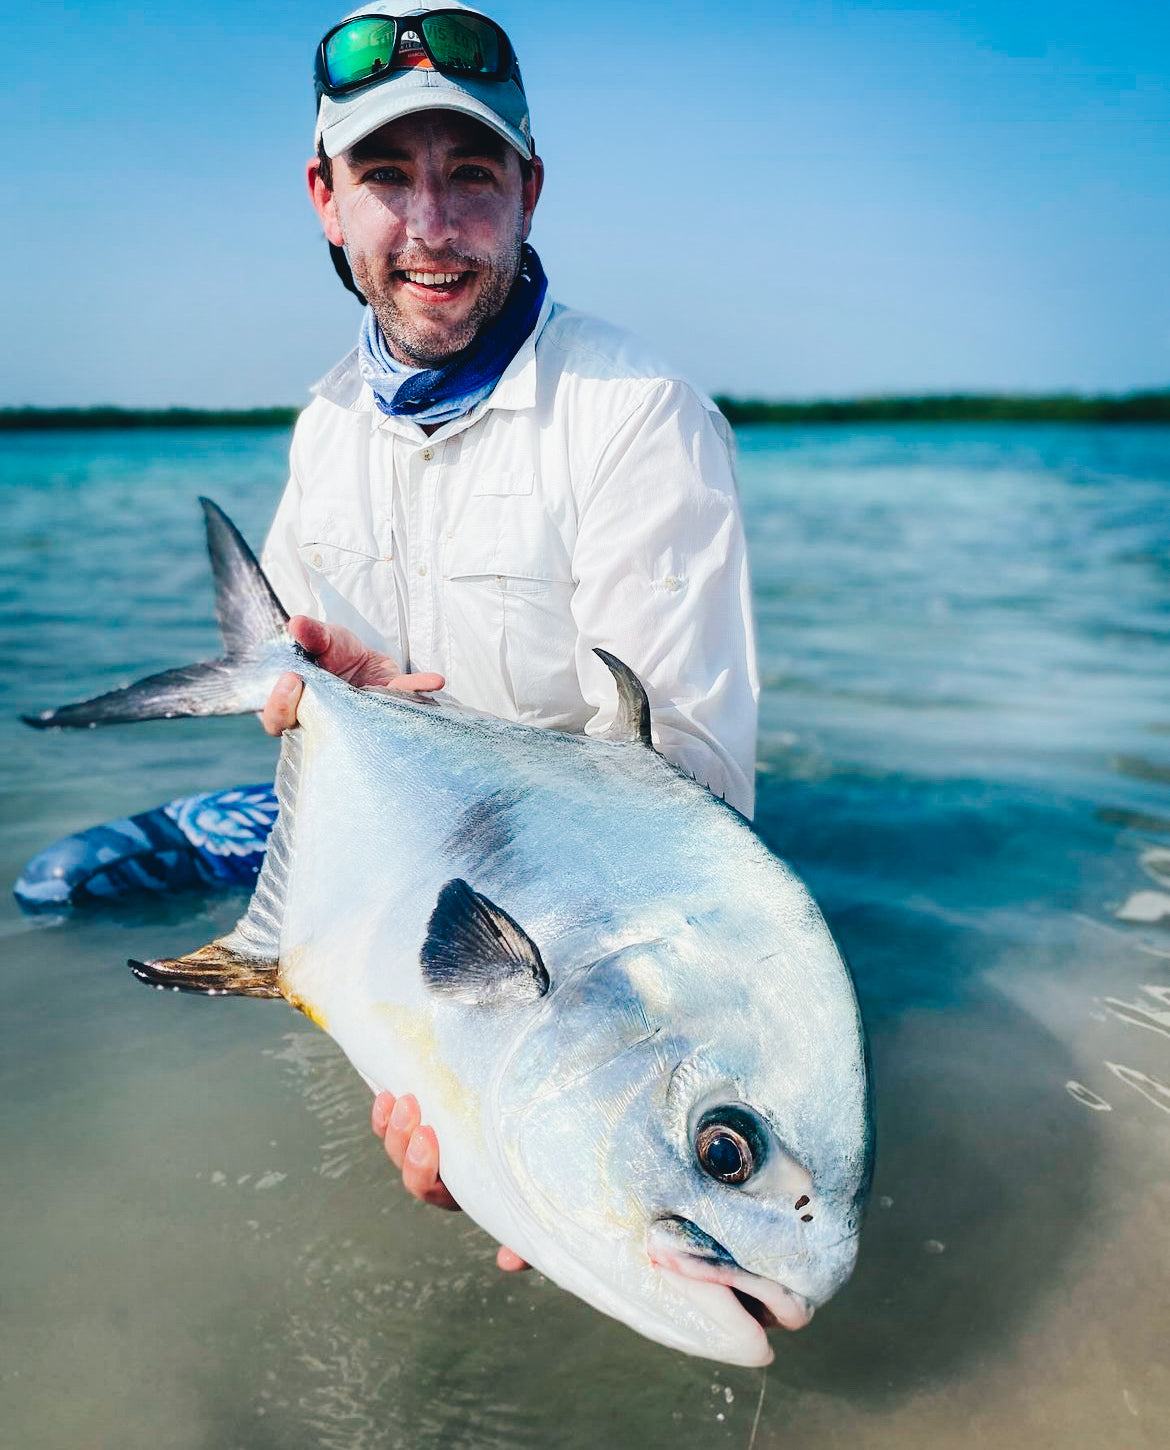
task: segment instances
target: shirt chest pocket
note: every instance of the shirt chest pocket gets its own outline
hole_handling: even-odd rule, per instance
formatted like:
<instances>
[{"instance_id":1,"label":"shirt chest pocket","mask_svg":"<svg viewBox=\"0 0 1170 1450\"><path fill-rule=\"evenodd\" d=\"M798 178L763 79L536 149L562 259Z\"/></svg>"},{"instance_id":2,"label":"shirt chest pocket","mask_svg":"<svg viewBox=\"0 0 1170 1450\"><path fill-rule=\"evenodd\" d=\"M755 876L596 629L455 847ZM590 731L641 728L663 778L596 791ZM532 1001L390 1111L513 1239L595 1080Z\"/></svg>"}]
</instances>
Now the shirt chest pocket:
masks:
<instances>
[{"instance_id":1,"label":"shirt chest pocket","mask_svg":"<svg viewBox=\"0 0 1170 1450\"><path fill-rule=\"evenodd\" d=\"M500 472L495 477L483 478L477 481L472 494L472 498L524 497L534 494L534 478L531 473L515 472Z\"/></svg>"},{"instance_id":2,"label":"shirt chest pocket","mask_svg":"<svg viewBox=\"0 0 1170 1450\"><path fill-rule=\"evenodd\" d=\"M475 490L450 532L444 552L444 576L450 581L477 579L514 592L538 593L546 586L572 587L571 548L553 515L533 488L532 478L520 475L498 479Z\"/></svg>"},{"instance_id":3,"label":"shirt chest pocket","mask_svg":"<svg viewBox=\"0 0 1170 1450\"><path fill-rule=\"evenodd\" d=\"M352 630L368 645L401 661L404 652L393 560L326 542L311 540L298 546L298 553L306 581L317 604L317 617Z\"/></svg>"},{"instance_id":4,"label":"shirt chest pocket","mask_svg":"<svg viewBox=\"0 0 1170 1450\"><path fill-rule=\"evenodd\" d=\"M570 608L575 587L568 548L554 520L532 493L478 494L469 501L444 549L445 622L452 679L461 672L482 677L487 691L489 674L497 677L503 694L490 708L522 720L549 719L550 704L567 695L574 703L580 697L575 672L576 625Z\"/></svg>"}]
</instances>

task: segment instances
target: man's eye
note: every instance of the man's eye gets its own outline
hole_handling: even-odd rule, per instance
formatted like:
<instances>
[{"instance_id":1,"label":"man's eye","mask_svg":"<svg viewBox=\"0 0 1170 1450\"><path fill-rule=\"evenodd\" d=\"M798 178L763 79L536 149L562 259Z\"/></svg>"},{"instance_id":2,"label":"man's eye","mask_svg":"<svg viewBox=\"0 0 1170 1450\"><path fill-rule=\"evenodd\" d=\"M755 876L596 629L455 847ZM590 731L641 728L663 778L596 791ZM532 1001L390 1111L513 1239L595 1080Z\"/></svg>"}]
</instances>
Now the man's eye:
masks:
<instances>
[{"instance_id":1,"label":"man's eye","mask_svg":"<svg viewBox=\"0 0 1170 1450\"><path fill-rule=\"evenodd\" d=\"M404 179L404 174L395 167L379 167L368 172L363 178L364 182L376 184L401 184Z\"/></svg>"},{"instance_id":2,"label":"man's eye","mask_svg":"<svg viewBox=\"0 0 1170 1450\"><path fill-rule=\"evenodd\" d=\"M492 173L485 167L469 164L458 167L454 174L455 179L466 181L493 181Z\"/></svg>"}]
</instances>

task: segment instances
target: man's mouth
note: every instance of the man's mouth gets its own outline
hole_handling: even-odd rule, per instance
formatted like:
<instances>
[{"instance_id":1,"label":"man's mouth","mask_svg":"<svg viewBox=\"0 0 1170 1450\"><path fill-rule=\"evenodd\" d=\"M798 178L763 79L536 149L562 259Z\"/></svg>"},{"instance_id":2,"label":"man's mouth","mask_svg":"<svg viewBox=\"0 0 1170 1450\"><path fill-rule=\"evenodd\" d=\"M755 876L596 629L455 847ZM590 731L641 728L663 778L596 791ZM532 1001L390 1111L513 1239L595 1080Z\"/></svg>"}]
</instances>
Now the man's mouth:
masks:
<instances>
[{"instance_id":1,"label":"man's mouth","mask_svg":"<svg viewBox=\"0 0 1170 1450\"><path fill-rule=\"evenodd\" d=\"M442 271L438 272L411 270L401 270L398 275L412 285L425 288L429 291L449 292L459 287L473 273L464 271Z\"/></svg>"}]
</instances>

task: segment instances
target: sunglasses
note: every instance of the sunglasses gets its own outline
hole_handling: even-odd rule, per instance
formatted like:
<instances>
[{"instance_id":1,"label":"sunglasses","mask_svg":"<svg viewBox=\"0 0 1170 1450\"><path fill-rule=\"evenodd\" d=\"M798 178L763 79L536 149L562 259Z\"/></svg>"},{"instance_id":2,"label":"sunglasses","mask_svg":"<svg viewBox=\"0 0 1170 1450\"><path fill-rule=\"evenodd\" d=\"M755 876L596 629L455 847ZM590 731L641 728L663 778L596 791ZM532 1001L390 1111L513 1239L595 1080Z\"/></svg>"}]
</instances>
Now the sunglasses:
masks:
<instances>
[{"instance_id":1,"label":"sunglasses","mask_svg":"<svg viewBox=\"0 0 1170 1450\"><path fill-rule=\"evenodd\" d=\"M446 76L483 81L505 81L518 71L515 55L505 32L490 19L463 11L438 10L397 18L380 15L358 16L343 22L326 34L318 48L315 68L317 91L332 97L343 95L380 80L389 71L429 66Z\"/></svg>"}]
</instances>

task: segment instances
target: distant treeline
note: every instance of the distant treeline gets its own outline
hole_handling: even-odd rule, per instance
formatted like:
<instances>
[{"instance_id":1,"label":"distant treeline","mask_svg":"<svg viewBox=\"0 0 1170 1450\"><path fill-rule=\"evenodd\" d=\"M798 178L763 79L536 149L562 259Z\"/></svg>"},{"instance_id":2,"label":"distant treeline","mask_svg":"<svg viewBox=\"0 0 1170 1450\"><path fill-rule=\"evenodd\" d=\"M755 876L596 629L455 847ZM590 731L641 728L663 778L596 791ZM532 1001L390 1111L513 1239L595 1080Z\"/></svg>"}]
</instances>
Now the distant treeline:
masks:
<instances>
[{"instance_id":1,"label":"distant treeline","mask_svg":"<svg viewBox=\"0 0 1170 1450\"><path fill-rule=\"evenodd\" d=\"M151 410L99 406L88 408L0 408L0 431L47 430L134 429L224 427L262 428L291 426L300 410L290 407L276 407L240 410L209 410L186 408Z\"/></svg>"},{"instance_id":2,"label":"distant treeline","mask_svg":"<svg viewBox=\"0 0 1170 1450\"><path fill-rule=\"evenodd\" d=\"M1121 395L1087 396L1075 394L1029 395L961 394L791 402L716 396L715 402L732 424L774 423L783 424L983 422L1170 423L1170 389ZM184 408L149 410L102 406L87 408L0 408L0 432L24 430L140 429L230 427L258 428L291 427L299 410L290 406L225 411Z\"/></svg>"},{"instance_id":3,"label":"distant treeline","mask_svg":"<svg viewBox=\"0 0 1170 1450\"><path fill-rule=\"evenodd\" d=\"M953 394L912 397L882 397L804 402L784 402L716 396L715 401L731 424L771 423L960 422L1170 423L1170 389L1117 395L1086 397L1078 394L1020 395Z\"/></svg>"}]
</instances>

